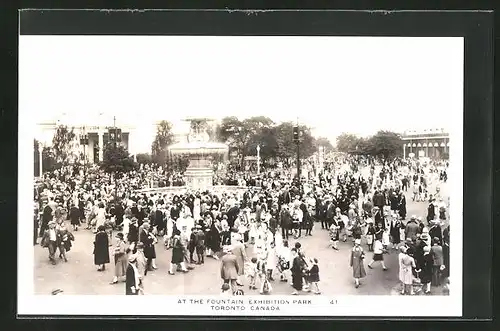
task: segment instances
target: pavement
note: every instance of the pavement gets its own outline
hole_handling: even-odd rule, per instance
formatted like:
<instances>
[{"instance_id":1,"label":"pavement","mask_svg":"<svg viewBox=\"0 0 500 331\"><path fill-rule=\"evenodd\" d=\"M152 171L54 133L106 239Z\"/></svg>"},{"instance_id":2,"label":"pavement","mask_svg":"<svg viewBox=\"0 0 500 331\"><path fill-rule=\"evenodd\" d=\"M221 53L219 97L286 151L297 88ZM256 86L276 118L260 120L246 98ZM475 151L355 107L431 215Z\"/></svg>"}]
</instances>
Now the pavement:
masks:
<instances>
[{"instance_id":1,"label":"pavement","mask_svg":"<svg viewBox=\"0 0 500 331\"><path fill-rule=\"evenodd\" d=\"M321 229L320 223L316 223L310 237L303 237L298 240L302 245L307 257L315 257L319 260L320 276L320 288L323 295L400 295L399 291L397 251L395 250L385 256L385 262L389 270L383 271L380 265L374 264L374 269L368 269L366 265L371 259L371 253L367 252L367 247L363 243L367 256L365 266L367 275L362 281L360 287L356 289L352 277L352 270L349 266L350 250L352 246L352 239L339 243L339 252L328 247L329 240L328 231ZM52 265L48 260L48 251L39 245L34 245L34 272L35 294L49 294L56 289L62 289L66 295L123 295L125 290L124 283L110 285L113 275L113 264L107 264L105 272L98 272L93 263L93 244L94 236L91 231L80 228L79 231L74 232L75 239L71 251L67 253L68 262L58 261L57 265ZM168 271L172 250L166 250L161 240L156 245L156 262L158 269L148 273L144 281L145 295L194 295L198 294L213 295L219 294L221 285L220 272L220 262L210 258L205 258L205 264L197 266L186 274L179 273L169 276ZM415 215L425 218L427 211L427 202L411 202L411 189L406 192L408 216ZM291 284L275 281L272 285L274 294L286 295L292 292ZM245 279L244 294L258 294L257 290L249 290ZM446 184L441 184L441 191L444 197L448 196ZM441 294L441 289L432 289L435 294ZM291 248L297 240L289 239ZM252 252L251 245L247 251ZM315 295L313 294L303 293L303 295Z\"/></svg>"}]
</instances>

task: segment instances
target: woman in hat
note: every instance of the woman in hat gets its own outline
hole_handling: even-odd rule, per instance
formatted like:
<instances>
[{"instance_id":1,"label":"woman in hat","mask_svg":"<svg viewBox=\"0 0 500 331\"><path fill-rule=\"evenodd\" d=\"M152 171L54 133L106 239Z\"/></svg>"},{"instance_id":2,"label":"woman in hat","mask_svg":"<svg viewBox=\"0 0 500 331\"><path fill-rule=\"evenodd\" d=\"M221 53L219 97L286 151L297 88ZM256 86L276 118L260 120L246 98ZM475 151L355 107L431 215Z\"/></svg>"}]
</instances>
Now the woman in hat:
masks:
<instances>
[{"instance_id":1,"label":"woman in hat","mask_svg":"<svg viewBox=\"0 0 500 331\"><path fill-rule=\"evenodd\" d=\"M105 271L105 264L110 262L109 253L109 239L104 226L100 226L97 230L97 234L95 235L94 246L94 252L93 250L94 258L94 264L100 267L96 271Z\"/></svg>"},{"instance_id":2,"label":"woman in hat","mask_svg":"<svg viewBox=\"0 0 500 331\"><path fill-rule=\"evenodd\" d=\"M178 234L173 236L172 243L172 255L171 259L170 268L168 272L170 275L174 275L177 268L180 264L181 270L183 272L188 272L186 265L184 261L184 248L181 241L180 234L179 236Z\"/></svg>"},{"instance_id":3,"label":"woman in hat","mask_svg":"<svg viewBox=\"0 0 500 331\"><path fill-rule=\"evenodd\" d=\"M114 276L113 280L110 284L116 284L120 278L124 277L126 273L128 260L126 253L127 248L124 239L123 233L119 233L115 236L117 240L114 249L114 261L115 265Z\"/></svg>"},{"instance_id":4,"label":"woman in hat","mask_svg":"<svg viewBox=\"0 0 500 331\"><path fill-rule=\"evenodd\" d=\"M366 273L364 267L364 253L363 248L359 245L361 245L361 239L355 239L353 248L351 252L350 261L350 265L353 270L353 277L355 281L355 287L358 288L360 284L360 279L365 277Z\"/></svg>"},{"instance_id":5,"label":"woman in hat","mask_svg":"<svg viewBox=\"0 0 500 331\"><path fill-rule=\"evenodd\" d=\"M136 255L131 253L127 256L129 257L125 256L127 263L126 271L125 276L125 295L138 295L140 289L139 287L140 281L140 277L138 269L135 265L136 259Z\"/></svg>"},{"instance_id":6,"label":"woman in hat","mask_svg":"<svg viewBox=\"0 0 500 331\"><path fill-rule=\"evenodd\" d=\"M398 256L399 266L399 279L402 284L402 289L401 294L405 294L409 292L410 296L414 294L413 287L413 275L412 268L416 268L415 260L407 254L407 249L404 245L400 247L400 252Z\"/></svg>"}]
</instances>

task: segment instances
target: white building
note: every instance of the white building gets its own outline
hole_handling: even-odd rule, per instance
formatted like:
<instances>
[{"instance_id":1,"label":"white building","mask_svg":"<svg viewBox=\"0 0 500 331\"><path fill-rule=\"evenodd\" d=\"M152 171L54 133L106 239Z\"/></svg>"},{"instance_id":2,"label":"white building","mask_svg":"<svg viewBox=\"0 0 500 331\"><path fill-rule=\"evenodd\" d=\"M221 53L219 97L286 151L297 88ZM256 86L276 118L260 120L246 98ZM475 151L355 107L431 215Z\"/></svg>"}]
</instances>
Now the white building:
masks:
<instances>
[{"instance_id":1,"label":"white building","mask_svg":"<svg viewBox=\"0 0 500 331\"><path fill-rule=\"evenodd\" d=\"M136 130L135 126L128 124L121 123L112 117L100 115L96 118L88 117L84 119L73 116L65 116L64 114L60 117L52 121L48 121L37 124L38 133L34 138L44 145L51 145L51 141L59 125L64 125L73 129L76 135L73 145L77 152L81 152L85 154L88 162L92 163L103 160L103 147L108 143L109 139L108 129L114 126L122 130L122 143L132 156L139 152L134 143L134 134ZM89 141L87 146L80 145L80 139L81 135L87 135Z\"/></svg>"}]
</instances>

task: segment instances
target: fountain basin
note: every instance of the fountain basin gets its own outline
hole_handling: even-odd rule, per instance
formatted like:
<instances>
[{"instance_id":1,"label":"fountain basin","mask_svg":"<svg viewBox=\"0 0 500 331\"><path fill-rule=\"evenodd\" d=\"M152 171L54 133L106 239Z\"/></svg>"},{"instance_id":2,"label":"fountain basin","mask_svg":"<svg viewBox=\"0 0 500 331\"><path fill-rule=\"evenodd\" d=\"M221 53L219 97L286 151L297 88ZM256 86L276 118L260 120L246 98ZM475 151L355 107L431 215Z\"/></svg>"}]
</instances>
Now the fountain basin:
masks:
<instances>
[{"instance_id":1,"label":"fountain basin","mask_svg":"<svg viewBox=\"0 0 500 331\"><path fill-rule=\"evenodd\" d=\"M184 175L187 187L194 190L203 190L210 189L213 185L213 177L214 173L211 160L212 156L222 155L226 155L229 149L226 144L208 141L208 136L205 131L205 119L191 119L191 133L188 137L188 142L182 142L171 145L168 149L171 155L187 155L190 161Z\"/></svg>"}]
</instances>

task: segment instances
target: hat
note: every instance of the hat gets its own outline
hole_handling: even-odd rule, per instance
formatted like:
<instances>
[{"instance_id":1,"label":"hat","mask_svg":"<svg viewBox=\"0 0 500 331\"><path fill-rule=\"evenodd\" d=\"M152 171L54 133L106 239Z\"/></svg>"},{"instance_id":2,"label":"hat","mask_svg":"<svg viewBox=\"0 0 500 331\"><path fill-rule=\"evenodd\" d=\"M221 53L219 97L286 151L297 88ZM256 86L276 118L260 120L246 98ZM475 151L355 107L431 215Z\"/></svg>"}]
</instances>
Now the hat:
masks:
<instances>
[{"instance_id":1,"label":"hat","mask_svg":"<svg viewBox=\"0 0 500 331\"><path fill-rule=\"evenodd\" d=\"M415 220L417 218L416 215L412 215L411 218L413 220Z\"/></svg>"},{"instance_id":2,"label":"hat","mask_svg":"<svg viewBox=\"0 0 500 331\"><path fill-rule=\"evenodd\" d=\"M123 241L124 237L123 233L117 233L116 236L116 238L122 239Z\"/></svg>"},{"instance_id":3,"label":"hat","mask_svg":"<svg viewBox=\"0 0 500 331\"><path fill-rule=\"evenodd\" d=\"M406 253L407 251L407 247L403 246L400 246L400 250L402 253Z\"/></svg>"},{"instance_id":4,"label":"hat","mask_svg":"<svg viewBox=\"0 0 500 331\"><path fill-rule=\"evenodd\" d=\"M49 220L48 225L56 225L56 223L53 219L52 221L50 221Z\"/></svg>"},{"instance_id":5,"label":"hat","mask_svg":"<svg viewBox=\"0 0 500 331\"><path fill-rule=\"evenodd\" d=\"M362 244L361 243L361 239L355 239L354 243L358 245Z\"/></svg>"}]
</instances>

